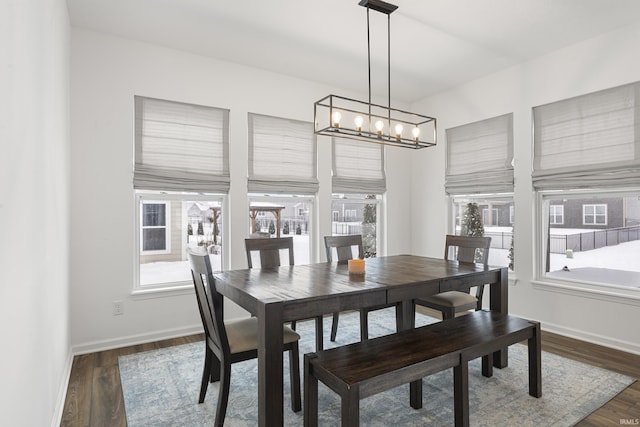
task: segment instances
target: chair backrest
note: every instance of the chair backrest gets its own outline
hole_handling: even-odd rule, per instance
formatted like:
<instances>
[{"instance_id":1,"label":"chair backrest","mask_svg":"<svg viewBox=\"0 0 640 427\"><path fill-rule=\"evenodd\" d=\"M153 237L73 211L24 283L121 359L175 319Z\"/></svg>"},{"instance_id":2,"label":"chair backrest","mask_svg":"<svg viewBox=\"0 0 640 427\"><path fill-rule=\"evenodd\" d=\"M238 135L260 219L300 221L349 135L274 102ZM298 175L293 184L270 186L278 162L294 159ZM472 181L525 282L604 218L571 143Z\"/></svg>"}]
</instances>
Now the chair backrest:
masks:
<instances>
[{"instance_id":1,"label":"chair backrest","mask_svg":"<svg viewBox=\"0 0 640 427\"><path fill-rule=\"evenodd\" d=\"M253 268L252 256L252 252L259 251L261 268L267 268L276 267L281 265L280 254L280 250L288 250L289 261L289 265L294 265L293 237L282 237L284 238L252 239L245 239L245 244L248 266L249 268Z\"/></svg>"},{"instance_id":2,"label":"chair backrest","mask_svg":"<svg viewBox=\"0 0 640 427\"><path fill-rule=\"evenodd\" d=\"M190 264L199 309L203 325L208 343L214 345L223 355L228 356L230 352L228 339L224 325L223 296L215 290L214 280L210 260L206 252L188 248L187 252Z\"/></svg>"},{"instance_id":3,"label":"chair backrest","mask_svg":"<svg viewBox=\"0 0 640 427\"><path fill-rule=\"evenodd\" d=\"M362 239L362 235L348 235L346 236L325 236L324 238L327 261L332 262L333 261L332 250L334 247L336 250L338 263L346 263L348 260L353 259L353 254L352 247L357 245L358 251L358 259L364 259L364 253Z\"/></svg>"},{"instance_id":4,"label":"chair backrest","mask_svg":"<svg viewBox=\"0 0 640 427\"><path fill-rule=\"evenodd\" d=\"M445 251L444 258L449 259L450 248L454 247L457 248L456 255L456 260L463 262L474 262L481 263L485 266L488 266L489 252L491 241L491 237L474 237L468 236L446 235Z\"/></svg>"}]
</instances>

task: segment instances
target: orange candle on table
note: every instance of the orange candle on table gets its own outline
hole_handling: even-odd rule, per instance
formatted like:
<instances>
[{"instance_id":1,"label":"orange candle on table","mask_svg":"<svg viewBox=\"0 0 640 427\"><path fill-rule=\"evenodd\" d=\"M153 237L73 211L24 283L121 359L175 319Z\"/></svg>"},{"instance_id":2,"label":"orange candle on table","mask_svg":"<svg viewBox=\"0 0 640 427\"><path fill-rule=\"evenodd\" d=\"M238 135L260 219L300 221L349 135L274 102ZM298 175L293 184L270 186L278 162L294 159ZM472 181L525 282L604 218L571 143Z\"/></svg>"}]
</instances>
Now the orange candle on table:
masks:
<instances>
[{"instance_id":1,"label":"orange candle on table","mask_svg":"<svg viewBox=\"0 0 640 427\"><path fill-rule=\"evenodd\" d=\"M353 259L348 261L348 268L349 274L360 275L364 275L365 273L365 261L360 259Z\"/></svg>"}]
</instances>

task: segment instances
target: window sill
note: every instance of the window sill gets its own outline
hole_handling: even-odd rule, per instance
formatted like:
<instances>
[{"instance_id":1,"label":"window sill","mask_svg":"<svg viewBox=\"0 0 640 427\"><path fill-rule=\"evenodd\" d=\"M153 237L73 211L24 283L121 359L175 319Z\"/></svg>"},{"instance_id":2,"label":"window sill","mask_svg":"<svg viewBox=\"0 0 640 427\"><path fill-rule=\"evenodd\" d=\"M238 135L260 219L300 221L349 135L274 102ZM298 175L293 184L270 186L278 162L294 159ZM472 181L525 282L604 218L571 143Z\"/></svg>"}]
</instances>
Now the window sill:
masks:
<instances>
[{"instance_id":1,"label":"window sill","mask_svg":"<svg viewBox=\"0 0 640 427\"><path fill-rule=\"evenodd\" d=\"M539 290L556 293L560 293L575 296L594 299L621 304L631 305L640 307L640 289L599 285L582 282L556 281L542 280L538 279L531 282L534 288Z\"/></svg>"},{"instance_id":2,"label":"window sill","mask_svg":"<svg viewBox=\"0 0 640 427\"><path fill-rule=\"evenodd\" d=\"M190 295L194 293L193 284L188 282L178 282L162 286L154 287L150 286L142 288L136 288L131 293L132 299L137 300L142 300L156 298L173 297L183 295Z\"/></svg>"}]
</instances>

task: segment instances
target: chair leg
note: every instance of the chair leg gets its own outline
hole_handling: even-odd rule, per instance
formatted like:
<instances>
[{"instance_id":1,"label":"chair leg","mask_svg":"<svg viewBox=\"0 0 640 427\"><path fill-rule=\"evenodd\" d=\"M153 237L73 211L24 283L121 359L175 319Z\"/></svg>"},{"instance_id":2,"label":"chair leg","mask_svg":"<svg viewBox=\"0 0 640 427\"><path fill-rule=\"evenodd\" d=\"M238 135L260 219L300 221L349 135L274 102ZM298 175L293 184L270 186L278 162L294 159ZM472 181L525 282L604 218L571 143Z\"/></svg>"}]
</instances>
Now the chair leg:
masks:
<instances>
[{"instance_id":1,"label":"chair leg","mask_svg":"<svg viewBox=\"0 0 640 427\"><path fill-rule=\"evenodd\" d=\"M296 321L294 320L292 321L291 322L291 328L292 330L296 330Z\"/></svg>"},{"instance_id":2,"label":"chair leg","mask_svg":"<svg viewBox=\"0 0 640 427\"><path fill-rule=\"evenodd\" d=\"M230 363L221 362L221 376L220 380L218 401L215 420L215 427L222 427L224 423L228 402L230 386L230 378L231 368Z\"/></svg>"},{"instance_id":3,"label":"chair leg","mask_svg":"<svg viewBox=\"0 0 640 427\"><path fill-rule=\"evenodd\" d=\"M299 412L302 408L300 382L299 349L298 342L293 342L289 350L290 372L291 398L291 407L294 412Z\"/></svg>"},{"instance_id":4,"label":"chair leg","mask_svg":"<svg viewBox=\"0 0 640 427\"><path fill-rule=\"evenodd\" d=\"M360 312L360 331L361 341L367 340L368 338L368 311L365 309L361 309Z\"/></svg>"},{"instance_id":5,"label":"chair leg","mask_svg":"<svg viewBox=\"0 0 640 427\"><path fill-rule=\"evenodd\" d=\"M316 351L322 351L323 349L323 316L319 316L315 318L316 328Z\"/></svg>"},{"instance_id":6,"label":"chair leg","mask_svg":"<svg viewBox=\"0 0 640 427\"><path fill-rule=\"evenodd\" d=\"M339 312L334 312L333 315L332 325L330 339L334 343L336 339L338 324L339 320Z\"/></svg>"},{"instance_id":7,"label":"chair leg","mask_svg":"<svg viewBox=\"0 0 640 427\"><path fill-rule=\"evenodd\" d=\"M455 309L453 308L449 309L446 309L442 310L442 314L443 320L446 320L455 318Z\"/></svg>"},{"instance_id":8,"label":"chair leg","mask_svg":"<svg viewBox=\"0 0 640 427\"><path fill-rule=\"evenodd\" d=\"M201 385L198 403L203 403L205 398L208 387L209 381L211 374L211 367L213 360L215 357L213 353L209 347L205 344L206 348L205 359L202 376Z\"/></svg>"},{"instance_id":9,"label":"chair leg","mask_svg":"<svg viewBox=\"0 0 640 427\"><path fill-rule=\"evenodd\" d=\"M216 355L215 354L213 355L212 364L210 370L210 382L212 383L220 380L220 362Z\"/></svg>"}]
</instances>

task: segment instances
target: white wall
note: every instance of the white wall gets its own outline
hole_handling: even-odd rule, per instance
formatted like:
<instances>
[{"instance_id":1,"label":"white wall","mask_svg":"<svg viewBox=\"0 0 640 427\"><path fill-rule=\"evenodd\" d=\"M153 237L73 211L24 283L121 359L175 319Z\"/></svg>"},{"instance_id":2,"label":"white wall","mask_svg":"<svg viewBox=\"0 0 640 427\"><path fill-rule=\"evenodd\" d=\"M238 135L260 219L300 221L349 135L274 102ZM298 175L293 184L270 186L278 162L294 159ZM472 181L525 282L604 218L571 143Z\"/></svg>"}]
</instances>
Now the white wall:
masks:
<instances>
[{"instance_id":1,"label":"white wall","mask_svg":"<svg viewBox=\"0 0 640 427\"><path fill-rule=\"evenodd\" d=\"M3 350L0 354L0 365L3 371L0 387L0 426L42 426L59 424L59 414L55 411L62 406L71 361L68 319L69 257L68 235L69 229L69 24L64 0L49 0L33 1L12 0L0 2L0 302L0 326Z\"/></svg>"},{"instance_id":2,"label":"white wall","mask_svg":"<svg viewBox=\"0 0 640 427\"><path fill-rule=\"evenodd\" d=\"M444 188L445 150L444 132L447 128L512 112L514 117L515 199L516 212L515 235L515 260L517 284L510 287L510 311L529 318L540 320L544 329L640 354L639 300L598 295L589 292L563 291L545 288L532 284L534 265L534 200L531 183L532 146L531 135L531 107L623 84L640 80L640 57L637 53L640 42L640 24L636 24L572 46L523 64L466 84L417 103L412 108L423 111L438 118L440 144L435 150L425 150L413 158L413 224L417 237L411 242L414 253L438 256L441 252L447 227L447 209Z\"/></svg>"},{"instance_id":3,"label":"white wall","mask_svg":"<svg viewBox=\"0 0 640 427\"><path fill-rule=\"evenodd\" d=\"M352 96L359 94L243 66L80 29L73 29L71 49L71 179L71 339L76 351L88 351L184 333L201 328L194 295L190 293L147 299L131 298L134 275L134 197L132 187L134 117L133 95L141 95L230 109L230 160L231 184L227 222L230 226L231 268L245 268L246 262L242 242L248 231L248 205L246 193L247 156L247 113L252 112L309 121L313 120L313 102L330 93ZM386 245L390 253L409 251L410 233L403 227L410 215L410 174L405 166L408 154L393 152L387 158L389 198L388 220L391 224ZM330 234L330 166L330 142L319 137L319 174L320 186L318 209L320 220L317 236ZM124 300L124 315L112 316L113 300Z\"/></svg>"}]
</instances>

